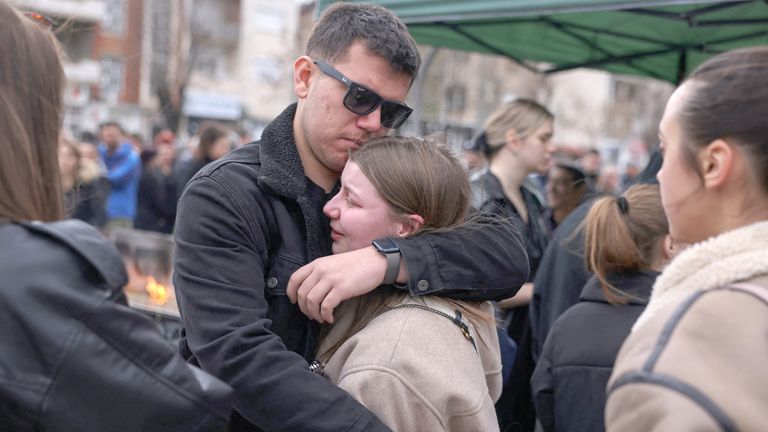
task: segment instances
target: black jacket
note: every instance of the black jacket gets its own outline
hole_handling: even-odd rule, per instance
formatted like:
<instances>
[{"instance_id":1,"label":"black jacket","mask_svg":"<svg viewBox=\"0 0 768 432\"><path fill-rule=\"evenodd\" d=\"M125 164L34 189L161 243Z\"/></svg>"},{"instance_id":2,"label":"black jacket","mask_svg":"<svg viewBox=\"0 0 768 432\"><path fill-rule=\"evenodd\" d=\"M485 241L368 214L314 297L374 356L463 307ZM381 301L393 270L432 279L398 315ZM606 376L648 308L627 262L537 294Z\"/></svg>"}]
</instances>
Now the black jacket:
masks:
<instances>
[{"instance_id":1,"label":"black jacket","mask_svg":"<svg viewBox=\"0 0 768 432\"><path fill-rule=\"evenodd\" d=\"M164 339L149 318L128 307L121 287L128 281L122 261L114 247L92 228L80 221L72 220L50 224L34 223L28 224L0 223L0 353L0 431L203 431L224 430L231 411L231 389L212 376L187 364Z\"/></svg>"},{"instance_id":2,"label":"black jacket","mask_svg":"<svg viewBox=\"0 0 768 432\"><path fill-rule=\"evenodd\" d=\"M103 228L107 223L106 205L110 190L110 184L106 177L98 177L90 181L82 183L78 187L70 189L64 193L64 206L68 217L85 221L89 224L98 228Z\"/></svg>"},{"instance_id":3,"label":"black jacket","mask_svg":"<svg viewBox=\"0 0 768 432\"><path fill-rule=\"evenodd\" d=\"M203 169L189 183L180 201L175 232L176 244L174 283L184 328L180 351L191 361L228 382L236 390L236 410L243 416L233 420L235 430L257 430L253 424L267 430L360 431L387 430L383 424L349 395L309 369L307 361L315 356L317 329L285 295L290 274L311 260L331 253L330 226L321 209L331 195L312 183L304 174L293 137L293 122L296 106L292 105L264 129L261 141L241 147ZM488 226L397 241L410 272L411 293L447 295L465 299L492 299L512 296L527 277L528 267L520 236L508 224L498 221Z\"/></svg>"},{"instance_id":4,"label":"black jacket","mask_svg":"<svg viewBox=\"0 0 768 432\"><path fill-rule=\"evenodd\" d=\"M534 279L534 291L529 310L533 341L533 354L535 361L539 356L545 340L552 326L559 316L576 303L585 284L592 275L586 268L584 256L584 234L580 227L595 199L589 198L565 218L555 231L552 239L547 246L540 264L540 269Z\"/></svg>"},{"instance_id":5,"label":"black jacket","mask_svg":"<svg viewBox=\"0 0 768 432\"><path fill-rule=\"evenodd\" d=\"M143 166L138 189L137 212L133 227L137 229L169 234L172 233L176 215L176 202L177 198L176 187L176 179L171 175L166 176L158 167Z\"/></svg>"},{"instance_id":6,"label":"black jacket","mask_svg":"<svg viewBox=\"0 0 768 432\"><path fill-rule=\"evenodd\" d=\"M538 418L545 431L604 431L604 411L606 399L606 388L617 354L633 325L646 306L657 272L644 271L610 276L609 281L617 288L630 295L626 305L611 305L606 300L597 278L593 276L584 287L579 302L557 319L548 337L531 381Z\"/></svg>"}]
</instances>

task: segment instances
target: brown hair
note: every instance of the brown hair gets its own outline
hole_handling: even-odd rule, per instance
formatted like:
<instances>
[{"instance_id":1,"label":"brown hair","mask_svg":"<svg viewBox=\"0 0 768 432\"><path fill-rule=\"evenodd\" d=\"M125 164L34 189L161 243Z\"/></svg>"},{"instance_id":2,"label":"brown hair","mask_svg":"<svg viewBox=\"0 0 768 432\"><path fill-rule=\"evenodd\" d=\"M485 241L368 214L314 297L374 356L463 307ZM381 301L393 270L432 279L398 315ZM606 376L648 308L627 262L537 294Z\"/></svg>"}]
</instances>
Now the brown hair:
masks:
<instances>
[{"instance_id":1,"label":"brown hair","mask_svg":"<svg viewBox=\"0 0 768 432\"><path fill-rule=\"evenodd\" d=\"M762 46L735 50L716 55L697 67L685 81L690 87L690 92L680 112L680 119L685 139L684 149L687 162L692 167L696 167L696 155L699 150L719 138L726 139L732 144L738 145L748 153L748 158L765 191L768 191L768 86L765 81L768 76L768 47Z\"/></svg>"},{"instance_id":2,"label":"brown hair","mask_svg":"<svg viewBox=\"0 0 768 432\"><path fill-rule=\"evenodd\" d=\"M364 174L391 208L394 217L404 217L410 214L417 214L423 217L424 223L421 229L411 234L444 230L456 227L464 223L469 212L471 190L467 175L457 155L446 145L430 139L385 136L371 140L358 150L351 153L349 161L356 163ZM326 360L350 337L362 329L374 317L389 307L402 302L409 294L401 290L389 290L379 288L357 304L355 323L338 342L323 353L320 357ZM453 308L460 310L472 322L487 321L493 319L482 312L477 303L447 300Z\"/></svg>"},{"instance_id":3,"label":"brown hair","mask_svg":"<svg viewBox=\"0 0 768 432\"><path fill-rule=\"evenodd\" d=\"M542 105L534 101L526 99L516 99L498 108L488 119L483 128L487 144L486 155L490 157L500 148L506 143L506 135L508 130L513 129L517 132L517 136L523 139L527 137L533 133L546 122L554 120L554 115Z\"/></svg>"},{"instance_id":4,"label":"brown hair","mask_svg":"<svg viewBox=\"0 0 768 432\"><path fill-rule=\"evenodd\" d=\"M201 125L200 130L200 135L196 153L197 159L207 161L211 159L210 152L213 144L221 138L227 136L228 130L223 124L216 122L206 122Z\"/></svg>"},{"instance_id":5,"label":"brown hair","mask_svg":"<svg viewBox=\"0 0 768 432\"><path fill-rule=\"evenodd\" d=\"M415 42L400 19L390 11L378 5L338 2L326 9L313 29L307 43L306 54L312 57L316 56L332 64L341 60L346 56L351 46L356 42L363 42L368 52L381 57L386 60L394 71L404 73L415 79L419 70L421 59Z\"/></svg>"},{"instance_id":6,"label":"brown hair","mask_svg":"<svg viewBox=\"0 0 768 432\"><path fill-rule=\"evenodd\" d=\"M471 191L468 179L464 169L455 153L446 145L427 139L386 136L372 140L356 152L351 153L349 160L357 164L368 179L391 207L395 216L418 214L424 218L424 224L418 232L442 230L452 228L464 222L468 213Z\"/></svg>"},{"instance_id":7,"label":"brown hair","mask_svg":"<svg viewBox=\"0 0 768 432\"><path fill-rule=\"evenodd\" d=\"M54 35L48 30L20 14L8 4L0 2L0 104L0 130L4 131L0 139L0 217L16 221L30 220L53 221L63 218L62 198L57 151L64 76L59 57L59 49Z\"/></svg>"},{"instance_id":8,"label":"brown hair","mask_svg":"<svg viewBox=\"0 0 768 432\"><path fill-rule=\"evenodd\" d=\"M620 197L606 196L596 201L592 206L584 222L585 237L585 256L587 269L595 274L599 280L607 301L613 304L625 304L628 300L628 295L609 283L607 278L607 274L638 271L648 269L658 257L658 242L670 232L661 201L659 185L637 185L630 188Z\"/></svg>"}]
</instances>

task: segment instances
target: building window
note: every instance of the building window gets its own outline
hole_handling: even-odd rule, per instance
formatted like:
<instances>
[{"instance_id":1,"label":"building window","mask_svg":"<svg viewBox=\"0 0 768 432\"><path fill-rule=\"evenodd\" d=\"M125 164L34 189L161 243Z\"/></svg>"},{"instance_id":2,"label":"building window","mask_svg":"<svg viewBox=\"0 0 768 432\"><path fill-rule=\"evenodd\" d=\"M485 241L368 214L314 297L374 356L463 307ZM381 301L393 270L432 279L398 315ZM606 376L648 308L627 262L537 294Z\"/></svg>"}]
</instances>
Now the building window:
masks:
<instances>
[{"instance_id":1,"label":"building window","mask_svg":"<svg viewBox=\"0 0 768 432\"><path fill-rule=\"evenodd\" d=\"M102 22L102 26L105 33L115 35L120 35L124 34L126 26L126 4L125 0L104 0L104 7L105 11L104 18Z\"/></svg>"},{"instance_id":2,"label":"building window","mask_svg":"<svg viewBox=\"0 0 768 432\"><path fill-rule=\"evenodd\" d=\"M100 91L101 99L111 104L117 104L119 100L120 94L123 86L124 68L123 61L111 58L106 58L101 60Z\"/></svg>"},{"instance_id":3,"label":"building window","mask_svg":"<svg viewBox=\"0 0 768 432\"><path fill-rule=\"evenodd\" d=\"M466 101L466 93L464 87L458 84L449 86L446 90L446 94L445 98L446 104L446 109L448 113L455 114L460 114L464 112Z\"/></svg>"}]
</instances>

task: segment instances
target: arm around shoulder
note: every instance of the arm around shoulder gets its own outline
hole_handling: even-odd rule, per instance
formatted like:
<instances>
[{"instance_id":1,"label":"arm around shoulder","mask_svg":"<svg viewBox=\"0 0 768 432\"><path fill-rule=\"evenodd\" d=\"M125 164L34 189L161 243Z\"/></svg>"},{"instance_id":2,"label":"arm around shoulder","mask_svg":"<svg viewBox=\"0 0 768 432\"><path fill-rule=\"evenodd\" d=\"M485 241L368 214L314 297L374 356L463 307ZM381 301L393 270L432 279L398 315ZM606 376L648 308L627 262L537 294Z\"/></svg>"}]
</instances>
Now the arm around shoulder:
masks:
<instances>
[{"instance_id":1,"label":"arm around shoulder","mask_svg":"<svg viewBox=\"0 0 768 432\"><path fill-rule=\"evenodd\" d=\"M462 226L452 230L435 233L427 233L404 239L394 239L399 246L410 276L409 284L411 295L422 295L429 294L465 300L498 300L513 296L528 278L529 272L529 264L521 233L511 222L498 216L483 214Z\"/></svg>"}]
</instances>

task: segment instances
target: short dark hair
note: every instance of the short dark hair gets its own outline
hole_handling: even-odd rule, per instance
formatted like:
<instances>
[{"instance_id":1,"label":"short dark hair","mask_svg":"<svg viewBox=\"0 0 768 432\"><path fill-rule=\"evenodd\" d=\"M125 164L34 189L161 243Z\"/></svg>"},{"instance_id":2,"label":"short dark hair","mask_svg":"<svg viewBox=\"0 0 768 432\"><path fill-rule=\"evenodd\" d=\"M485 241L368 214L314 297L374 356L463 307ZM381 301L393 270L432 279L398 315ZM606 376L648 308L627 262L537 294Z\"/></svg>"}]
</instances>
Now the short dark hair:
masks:
<instances>
[{"instance_id":1,"label":"short dark hair","mask_svg":"<svg viewBox=\"0 0 768 432\"><path fill-rule=\"evenodd\" d=\"M763 46L735 50L716 55L703 63L693 71L686 81L690 86L690 92L680 112L680 119L685 139L684 151L689 165L694 167L698 150L719 138L732 139L734 144L741 146L749 156L749 160L764 189L768 191L768 87L765 82L768 72L768 47Z\"/></svg>"},{"instance_id":2,"label":"short dark hair","mask_svg":"<svg viewBox=\"0 0 768 432\"><path fill-rule=\"evenodd\" d=\"M125 132L121 125L117 122L113 121L106 121L108 122L104 122L99 125L99 132L103 131L104 128L109 127L113 127L117 128L120 132L122 134L126 133Z\"/></svg>"},{"instance_id":3,"label":"short dark hair","mask_svg":"<svg viewBox=\"0 0 768 432\"><path fill-rule=\"evenodd\" d=\"M555 167L559 168L565 171L569 174L571 178L571 182L575 185L585 182L586 176L584 170L580 166L573 162L565 160L559 160L555 162Z\"/></svg>"},{"instance_id":4,"label":"short dark hair","mask_svg":"<svg viewBox=\"0 0 768 432\"><path fill-rule=\"evenodd\" d=\"M313 29L307 43L306 54L312 57L316 56L332 64L341 60L347 55L350 47L356 42L362 42L370 53L380 56L388 62L394 71L405 73L413 78L417 76L421 60L416 44L402 21L390 11L378 5L354 3L335 3L324 12Z\"/></svg>"}]
</instances>

